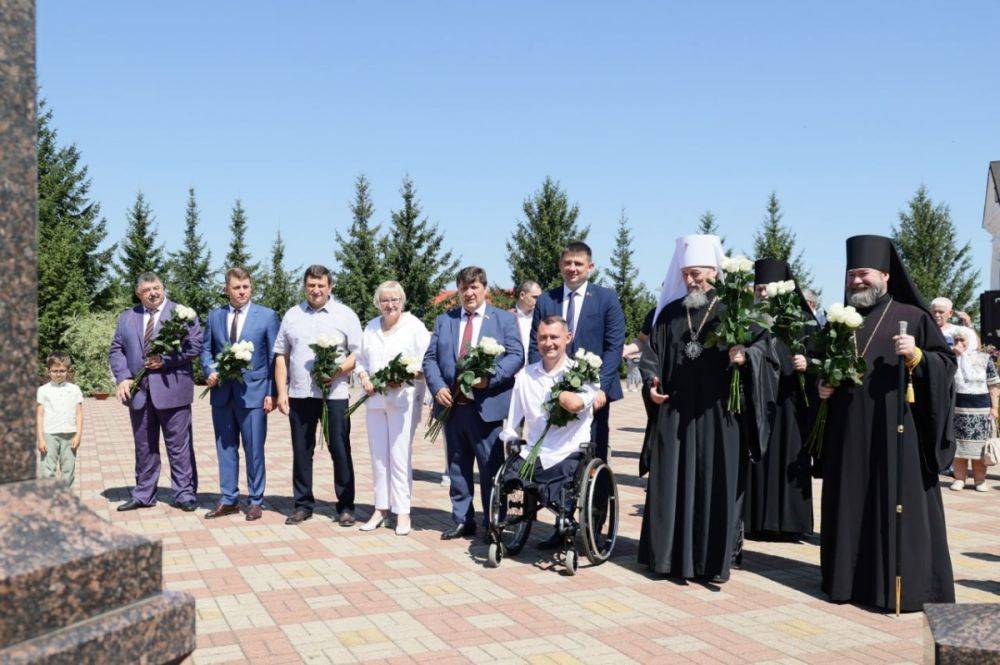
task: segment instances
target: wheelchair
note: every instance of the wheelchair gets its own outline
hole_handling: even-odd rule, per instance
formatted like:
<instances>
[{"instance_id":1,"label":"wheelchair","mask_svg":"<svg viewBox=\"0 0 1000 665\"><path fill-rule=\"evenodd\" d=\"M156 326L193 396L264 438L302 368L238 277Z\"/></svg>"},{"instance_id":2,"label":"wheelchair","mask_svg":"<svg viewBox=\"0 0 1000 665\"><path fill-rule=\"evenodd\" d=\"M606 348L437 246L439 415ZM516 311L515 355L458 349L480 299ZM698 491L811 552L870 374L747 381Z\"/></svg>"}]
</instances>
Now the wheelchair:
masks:
<instances>
[{"instance_id":1,"label":"wheelchair","mask_svg":"<svg viewBox=\"0 0 1000 665\"><path fill-rule=\"evenodd\" d=\"M555 513L555 527L563 540L560 557L568 575L576 575L581 555L596 566L610 558L617 537L618 527L618 492L613 470L596 455L593 443L581 444L579 452L570 457L578 461L573 480L562 485L558 502L547 502L541 499L538 485L520 478L517 473L524 461L519 454L524 441L505 442L505 459L495 476L489 512L487 567L497 568L504 557L514 556L522 550L526 543L539 510L545 508ZM568 498L573 498L572 511L567 510Z\"/></svg>"}]
</instances>

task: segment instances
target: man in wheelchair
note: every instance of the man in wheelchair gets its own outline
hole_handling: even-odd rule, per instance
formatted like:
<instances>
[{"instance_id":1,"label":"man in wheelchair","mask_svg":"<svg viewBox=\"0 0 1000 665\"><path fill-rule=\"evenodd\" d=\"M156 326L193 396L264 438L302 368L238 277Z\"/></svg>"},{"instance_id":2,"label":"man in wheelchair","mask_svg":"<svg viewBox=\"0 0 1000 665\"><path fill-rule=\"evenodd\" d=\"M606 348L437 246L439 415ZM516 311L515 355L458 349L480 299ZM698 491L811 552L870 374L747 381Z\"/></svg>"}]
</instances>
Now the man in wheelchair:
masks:
<instances>
[{"instance_id":1,"label":"man in wheelchair","mask_svg":"<svg viewBox=\"0 0 1000 665\"><path fill-rule=\"evenodd\" d=\"M578 417L562 427L550 427L546 433L548 414L543 406L554 386L574 361L565 354L572 336L563 317L552 315L541 321L537 330L537 342L542 361L528 365L515 381L508 415L500 435L509 453L498 474L490 516L492 541L490 563L496 565L504 554L514 554L523 546L537 510L536 503L553 510L557 516L557 528L552 536L538 545L543 549L554 549L566 546L569 557L573 536L594 538L593 533L568 533L568 527L577 525L574 519L578 499L590 483L599 480L606 491L597 493L600 505L595 507L597 531L605 524L608 508L608 486L614 492L612 472L603 461L595 457L589 440L593 413L592 406L598 390L597 384L582 385L577 392L562 391L558 396L559 405ZM544 433L544 438L531 481L522 480L519 472L533 445ZM576 553L574 549L572 557L571 573L576 570ZM583 547L592 561L599 562L592 556L590 547ZM601 561L610 553L611 541ZM594 504L591 487L589 502Z\"/></svg>"}]
</instances>

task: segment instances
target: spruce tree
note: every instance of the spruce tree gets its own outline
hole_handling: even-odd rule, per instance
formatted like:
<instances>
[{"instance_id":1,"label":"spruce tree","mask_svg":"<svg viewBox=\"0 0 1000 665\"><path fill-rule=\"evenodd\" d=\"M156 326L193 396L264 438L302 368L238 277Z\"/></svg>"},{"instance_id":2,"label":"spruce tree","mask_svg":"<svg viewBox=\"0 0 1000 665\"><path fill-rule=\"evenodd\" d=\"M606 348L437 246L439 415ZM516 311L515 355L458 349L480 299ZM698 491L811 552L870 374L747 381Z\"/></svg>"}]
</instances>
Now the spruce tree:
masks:
<instances>
[{"instance_id":1,"label":"spruce tree","mask_svg":"<svg viewBox=\"0 0 1000 665\"><path fill-rule=\"evenodd\" d=\"M234 267L242 267L250 273L252 279L256 280L260 271L260 264L252 262L252 256L246 243L247 226L248 222L246 212L242 205L241 199L237 198L231 213L230 226L230 233L231 237L229 249L225 261L222 272Z\"/></svg>"},{"instance_id":2,"label":"spruce tree","mask_svg":"<svg viewBox=\"0 0 1000 665\"><path fill-rule=\"evenodd\" d=\"M218 302L218 295L211 266L211 254L198 230L200 217L194 187L188 189L189 194L186 208L184 237L181 249L170 254L169 265L169 290L171 299L193 308L204 322L210 308Z\"/></svg>"},{"instance_id":3,"label":"spruce tree","mask_svg":"<svg viewBox=\"0 0 1000 665\"><path fill-rule=\"evenodd\" d=\"M123 292L131 294L132 302L139 303L134 293L136 280L141 273L148 271L155 272L165 279L163 275L165 266L163 245L157 245L157 232L152 211L141 191L139 191L133 204L127 213L127 225L126 234L120 245L120 255L118 265L118 277Z\"/></svg>"},{"instance_id":4,"label":"spruce tree","mask_svg":"<svg viewBox=\"0 0 1000 665\"><path fill-rule=\"evenodd\" d=\"M577 204L570 205L566 194L551 177L546 177L541 188L524 201L522 207L526 219L518 222L512 237L506 243L509 264L513 283L518 284L530 279L538 282L543 289L551 288L561 283L558 261L563 248L571 241L584 241L589 233L589 226L577 227L579 211Z\"/></svg>"},{"instance_id":5,"label":"spruce tree","mask_svg":"<svg viewBox=\"0 0 1000 665\"><path fill-rule=\"evenodd\" d=\"M259 286L255 286L255 291L259 291L255 301L274 310L280 317L300 300L301 291L298 270L287 270L284 265L285 245L279 229L271 249L271 270L261 278Z\"/></svg>"},{"instance_id":6,"label":"spruce tree","mask_svg":"<svg viewBox=\"0 0 1000 665\"><path fill-rule=\"evenodd\" d=\"M892 229L892 237L898 248L909 275L927 301L942 296L951 299L956 310L965 311L975 318L978 311L978 300L975 296L979 281L978 271L974 269L969 241L959 247L956 229L951 217L949 207L941 203L935 205L922 184L908 203L908 210L899 212L899 226Z\"/></svg>"},{"instance_id":7,"label":"spruce tree","mask_svg":"<svg viewBox=\"0 0 1000 665\"><path fill-rule=\"evenodd\" d=\"M383 260L386 248L386 242L378 237L380 225L371 225L374 208L371 198L369 182L363 174L356 178L354 199L349 205L352 215L352 222L345 237L336 231L335 257L339 263L339 268L334 273L333 292L338 299L353 310L364 323L379 314L373 303L373 295L378 285L386 279L386 267Z\"/></svg>"},{"instance_id":8,"label":"spruce tree","mask_svg":"<svg viewBox=\"0 0 1000 665\"><path fill-rule=\"evenodd\" d=\"M625 315L626 323L626 340L632 340L637 336L646 315L655 302L643 284L637 281L638 270L634 262L634 251L632 247L633 235L623 207L618 224L614 249L610 260L611 268L606 274L610 287L616 291Z\"/></svg>"},{"instance_id":9,"label":"spruce tree","mask_svg":"<svg viewBox=\"0 0 1000 665\"><path fill-rule=\"evenodd\" d=\"M772 191L768 199L767 214L762 223L761 227L754 235L754 252L756 260L766 258L785 261L789 263L793 274L798 284L803 288L810 287L813 278L811 271L805 268L802 259L802 252L795 253L796 234L782 223L783 215L776 192Z\"/></svg>"},{"instance_id":10,"label":"spruce tree","mask_svg":"<svg viewBox=\"0 0 1000 665\"><path fill-rule=\"evenodd\" d=\"M715 214L710 210L706 210L699 218L698 234L715 235L720 236L720 241L723 246L725 245L725 238L721 236Z\"/></svg>"},{"instance_id":11,"label":"spruce tree","mask_svg":"<svg viewBox=\"0 0 1000 665\"><path fill-rule=\"evenodd\" d=\"M75 145L60 146L56 130L52 126L52 113L44 100L40 100L36 141L38 177L38 270L37 274L39 357L44 358L51 352L62 347L60 339L68 323L75 316L110 308L114 292L113 283L107 276L107 266L111 261L115 247L100 248L107 236L107 221L100 217L100 204L89 199L90 181L87 167L81 163L81 156Z\"/></svg>"},{"instance_id":12,"label":"spruce tree","mask_svg":"<svg viewBox=\"0 0 1000 665\"><path fill-rule=\"evenodd\" d=\"M437 226L429 223L426 217L421 219L421 211L412 180L407 176L403 181L400 191L403 201L402 208L391 213L392 222L385 250L385 265L388 278L397 280L404 288L407 298L407 308L427 324L433 324L433 319L440 309L434 305L434 300L445 286L453 283L458 267L458 260L454 258L452 252L443 248L444 239Z\"/></svg>"}]
</instances>

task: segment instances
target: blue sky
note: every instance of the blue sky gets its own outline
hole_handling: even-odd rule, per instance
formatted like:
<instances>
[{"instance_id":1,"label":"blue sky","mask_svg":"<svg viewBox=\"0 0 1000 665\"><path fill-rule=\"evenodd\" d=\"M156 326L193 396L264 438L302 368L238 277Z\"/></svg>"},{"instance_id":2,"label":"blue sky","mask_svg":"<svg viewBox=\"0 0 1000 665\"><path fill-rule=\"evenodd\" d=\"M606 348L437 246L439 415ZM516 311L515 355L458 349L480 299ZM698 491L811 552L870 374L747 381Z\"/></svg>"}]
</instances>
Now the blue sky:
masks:
<instances>
[{"instance_id":1,"label":"blue sky","mask_svg":"<svg viewBox=\"0 0 1000 665\"><path fill-rule=\"evenodd\" d=\"M180 243L187 189L197 188L206 238L217 261L226 253L229 210L239 196L249 213L251 250L264 261L277 230L282 230L291 264L333 263L334 231L348 228L354 177L364 172L372 183L378 221L387 222L404 174L413 177L426 213L465 263L480 263L495 283L510 283L503 244L521 215L522 201L549 175L559 180L581 211L599 265L606 265L622 205L635 230L640 278L651 287L660 284L676 235L693 231L702 211L713 210L731 247L750 249L770 191L775 190L828 302L840 298L844 238L855 233L888 233L908 199L922 182L934 199L949 204L962 240L973 241L975 263L988 283L989 237L981 228L988 161L1000 159L1000 88L996 84L998 2L859 2L662 2L450 2L416 3L252 2L92 3L40 0L38 12L39 83L53 110L62 140L78 143L115 239L124 230L126 209L141 188L156 212L161 239L174 248Z\"/></svg>"}]
</instances>

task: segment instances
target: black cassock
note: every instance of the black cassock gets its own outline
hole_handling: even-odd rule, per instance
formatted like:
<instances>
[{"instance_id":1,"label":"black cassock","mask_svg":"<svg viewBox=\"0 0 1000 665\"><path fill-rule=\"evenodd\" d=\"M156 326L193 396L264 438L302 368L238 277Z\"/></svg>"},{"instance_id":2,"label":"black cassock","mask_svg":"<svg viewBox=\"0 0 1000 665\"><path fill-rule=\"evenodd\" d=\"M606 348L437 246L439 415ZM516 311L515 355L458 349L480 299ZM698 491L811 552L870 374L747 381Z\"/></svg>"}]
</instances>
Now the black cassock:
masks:
<instances>
[{"instance_id":1,"label":"black cassock","mask_svg":"<svg viewBox=\"0 0 1000 665\"><path fill-rule=\"evenodd\" d=\"M683 350L691 338L686 312L680 299L667 305L658 317L643 358L644 375L658 377L669 399L657 409L640 458L640 473L649 473L637 560L657 573L688 578L728 579L742 518L742 500L749 457L759 458L761 445L767 442L767 409L772 410L777 371L770 338L762 333L747 349L747 362L742 372L747 393L742 417L728 412L727 405L731 373L727 350L706 347L697 359L689 359ZM698 338L702 342L717 325L724 305L717 304ZM708 307L691 310L692 325L696 331ZM715 292L708 292L709 303Z\"/></svg>"},{"instance_id":2,"label":"black cassock","mask_svg":"<svg viewBox=\"0 0 1000 665\"><path fill-rule=\"evenodd\" d=\"M774 339L780 367L774 422L766 449L760 462L752 465L749 471L746 506L746 531L751 534L797 534L812 533L813 527L811 457L804 447L811 422L808 411L817 403L814 378L804 381L809 403L808 408L799 379L800 373L795 371L790 350L781 340Z\"/></svg>"},{"instance_id":3,"label":"black cassock","mask_svg":"<svg viewBox=\"0 0 1000 665\"><path fill-rule=\"evenodd\" d=\"M897 487L897 431L898 361L891 338L899 333L899 321L908 321L908 331L923 352L923 360L913 372L916 403L907 406L903 453L902 610L920 611L924 602L954 602L954 585L938 474L950 464L956 449L951 427L956 362L930 316L920 308L896 301L886 294L871 310L860 310L866 320L857 333L858 352L862 354L871 335L875 334L864 356L868 366L862 386L839 387L831 397L822 453L823 475L821 542L822 588L834 602L849 601L889 609L895 606L894 566L896 557L895 514ZM876 324L887 306L889 310L875 332Z\"/></svg>"}]
</instances>

